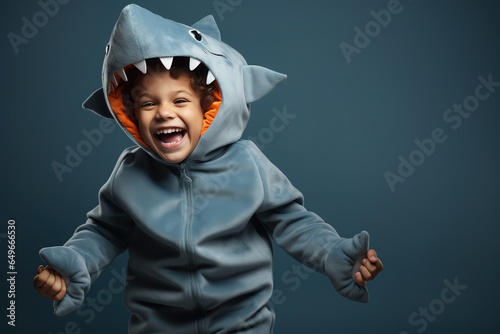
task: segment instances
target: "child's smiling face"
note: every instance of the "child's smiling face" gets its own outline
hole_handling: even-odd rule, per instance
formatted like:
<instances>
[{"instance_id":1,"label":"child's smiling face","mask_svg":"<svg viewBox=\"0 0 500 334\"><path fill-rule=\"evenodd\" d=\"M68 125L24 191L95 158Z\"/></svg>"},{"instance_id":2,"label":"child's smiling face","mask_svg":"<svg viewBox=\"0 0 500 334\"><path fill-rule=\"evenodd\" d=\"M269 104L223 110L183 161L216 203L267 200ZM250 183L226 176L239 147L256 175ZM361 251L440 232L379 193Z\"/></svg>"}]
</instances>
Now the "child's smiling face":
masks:
<instances>
[{"instance_id":1,"label":"child's smiling face","mask_svg":"<svg viewBox=\"0 0 500 334\"><path fill-rule=\"evenodd\" d=\"M135 116L138 123L140 133L144 141L164 160L171 163L179 163L185 160L194 150L201 135L204 117L204 113L200 104L200 96L191 88L190 79L186 74L182 74L176 79L171 77L168 71L151 72L145 75L141 83L136 89L137 98L135 102Z\"/></svg>"}]
</instances>

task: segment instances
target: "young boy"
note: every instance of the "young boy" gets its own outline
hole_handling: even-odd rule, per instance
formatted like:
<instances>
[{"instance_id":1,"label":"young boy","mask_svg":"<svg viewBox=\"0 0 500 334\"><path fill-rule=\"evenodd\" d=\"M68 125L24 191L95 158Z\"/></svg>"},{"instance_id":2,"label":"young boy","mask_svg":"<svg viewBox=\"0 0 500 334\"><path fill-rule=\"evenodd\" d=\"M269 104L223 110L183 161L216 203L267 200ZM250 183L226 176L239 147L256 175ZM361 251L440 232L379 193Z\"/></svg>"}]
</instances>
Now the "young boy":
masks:
<instances>
[{"instance_id":1,"label":"young boy","mask_svg":"<svg viewBox=\"0 0 500 334\"><path fill-rule=\"evenodd\" d=\"M261 67L249 66L235 50L220 41L220 34L212 17L207 17L189 27L161 18L133 4L123 9L107 47L103 70L103 88L96 91L83 106L105 117L113 117L136 145L122 153L110 178L99 193L99 205L89 213L87 222L76 230L72 238L63 246L41 249L40 254L49 267L39 267L34 286L40 294L55 300L55 313L61 316L79 307L91 283L118 254L129 250L128 279L123 299L130 313L129 333L272 333L274 313L268 304L272 294L272 240L301 262L328 276L339 293L350 299L367 302L366 282L374 278L383 268L374 250L368 250L368 233L362 232L351 239L341 239L332 227L304 208L302 195L251 141L239 140L249 118L249 104L266 94L286 76Z\"/></svg>"}]
</instances>

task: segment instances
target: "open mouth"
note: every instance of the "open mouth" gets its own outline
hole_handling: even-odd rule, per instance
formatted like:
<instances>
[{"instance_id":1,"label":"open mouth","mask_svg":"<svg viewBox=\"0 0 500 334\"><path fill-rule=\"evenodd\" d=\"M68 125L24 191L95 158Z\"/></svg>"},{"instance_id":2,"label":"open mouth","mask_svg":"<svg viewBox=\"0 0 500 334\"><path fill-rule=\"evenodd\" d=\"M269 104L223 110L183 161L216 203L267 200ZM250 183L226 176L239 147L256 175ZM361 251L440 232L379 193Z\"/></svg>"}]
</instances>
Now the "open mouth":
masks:
<instances>
[{"instance_id":1,"label":"open mouth","mask_svg":"<svg viewBox=\"0 0 500 334\"><path fill-rule=\"evenodd\" d=\"M127 65L126 67L120 69L112 75L109 85L109 91L114 91L119 84L121 80L127 83L128 79L126 72ZM160 60L162 65L168 70L170 70L175 57L159 57L158 59ZM145 75L147 72L147 64L145 59L140 61L132 64L134 66ZM194 57L189 57L189 69L193 72L202 62ZM210 85L216 79L210 70L208 70L206 75L206 79L205 81L206 85Z\"/></svg>"},{"instance_id":2,"label":"open mouth","mask_svg":"<svg viewBox=\"0 0 500 334\"><path fill-rule=\"evenodd\" d=\"M162 147L170 149L178 146L183 140L186 134L186 130L181 128L166 128L158 130L155 134Z\"/></svg>"}]
</instances>

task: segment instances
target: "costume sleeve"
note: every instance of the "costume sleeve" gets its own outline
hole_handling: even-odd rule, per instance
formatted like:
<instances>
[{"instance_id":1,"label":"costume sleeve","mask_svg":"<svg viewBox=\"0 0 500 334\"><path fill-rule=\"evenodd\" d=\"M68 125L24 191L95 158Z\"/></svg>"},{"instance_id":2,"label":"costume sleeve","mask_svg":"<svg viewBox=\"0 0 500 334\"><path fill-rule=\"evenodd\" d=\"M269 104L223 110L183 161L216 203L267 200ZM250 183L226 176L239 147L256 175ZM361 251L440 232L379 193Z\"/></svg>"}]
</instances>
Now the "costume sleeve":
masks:
<instances>
[{"instance_id":1,"label":"costume sleeve","mask_svg":"<svg viewBox=\"0 0 500 334\"><path fill-rule=\"evenodd\" d=\"M354 278L354 274L359 268L361 257L366 256L369 239L368 233L364 231L349 239L341 238L333 227L325 222L317 215L305 209L302 195L290 182L283 173L266 158L258 148L252 145L251 150L260 173L264 195L263 201L259 210L256 215L259 220L268 231L277 244L298 261L329 277L337 291L346 298L362 302L368 302L369 298L367 289L356 284Z\"/></svg>"},{"instance_id":2,"label":"costume sleeve","mask_svg":"<svg viewBox=\"0 0 500 334\"><path fill-rule=\"evenodd\" d=\"M89 290L91 284L114 258L126 249L133 226L132 220L114 199L113 186L117 174L126 155L126 150L120 158L111 176L99 192L99 205L88 213L86 223L77 228L73 236L62 246L45 248L40 251L40 255L47 264L59 272L64 277L68 284L67 289L67 294L61 302L54 302L54 308L55 314L60 316L68 313L79 307L83 301L85 293Z\"/></svg>"}]
</instances>

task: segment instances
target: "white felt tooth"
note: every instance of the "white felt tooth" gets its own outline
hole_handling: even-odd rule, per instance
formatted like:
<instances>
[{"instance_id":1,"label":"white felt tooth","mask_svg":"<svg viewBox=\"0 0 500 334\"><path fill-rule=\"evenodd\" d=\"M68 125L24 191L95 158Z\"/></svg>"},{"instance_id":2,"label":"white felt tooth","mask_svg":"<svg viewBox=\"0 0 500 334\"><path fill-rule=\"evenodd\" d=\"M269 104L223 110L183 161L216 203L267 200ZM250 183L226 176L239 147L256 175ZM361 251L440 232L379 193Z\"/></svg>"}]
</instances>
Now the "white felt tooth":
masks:
<instances>
[{"instance_id":1,"label":"white felt tooth","mask_svg":"<svg viewBox=\"0 0 500 334\"><path fill-rule=\"evenodd\" d=\"M112 76L113 83L117 86L118 86L118 82L114 73Z\"/></svg>"},{"instance_id":2,"label":"white felt tooth","mask_svg":"<svg viewBox=\"0 0 500 334\"><path fill-rule=\"evenodd\" d=\"M128 81L128 78L127 78L125 70L122 67L117 73L120 77L121 78L126 82Z\"/></svg>"},{"instance_id":3,"label":"white felt tooth","mask_svg":"<svg viewBox=\"0 0 500 334\"><path fill-rule=\"evenodd\" d=\"M192 71L198 67L201 62L200 60L194 58L190 58L190 61L189 66L191 71Z\"/></svg>"},{"instance_id":4,"label":"white felt tooth","mask_svg":"<svg viewBox=\"0 0 500 334\"><path fill-rule=\"evenodd\" d=\"M114 87L112 83L111 82L109 83L108 92L114 92Z\"/></svg>"},{"instance_id":5,"label":"white felt tooth","mask_svg":"<svg viewBox=\"0 0 500 334\"><path fill-rule=\"evenodd\" d=\"M138 62L133 64L136 68L140 70L143 74L146 74L147 72L147 67L146 60L142 60Z\"/></svg>"},{"instance_id":6,"label":"white felt tooth","mask_svg":"<svg viewBox=\"0 0 500 334\"><path fill-rule=\"evenodd\" d=\"M214 75L210 72L212 71L208 71L207 77L206 80L206 85L210 85L215 79Z\"/></svg>"},{"instance_id":7,"label":"white felt tooth","mask_svg":"<svg viewBox=\"0 0 500 334\"><path fill-rule=\"evenodd\" d=\"M160 60L164 66L167 70L170 70L173 61L173 57L160 57Z\"/></svg>"}]
</instances>

